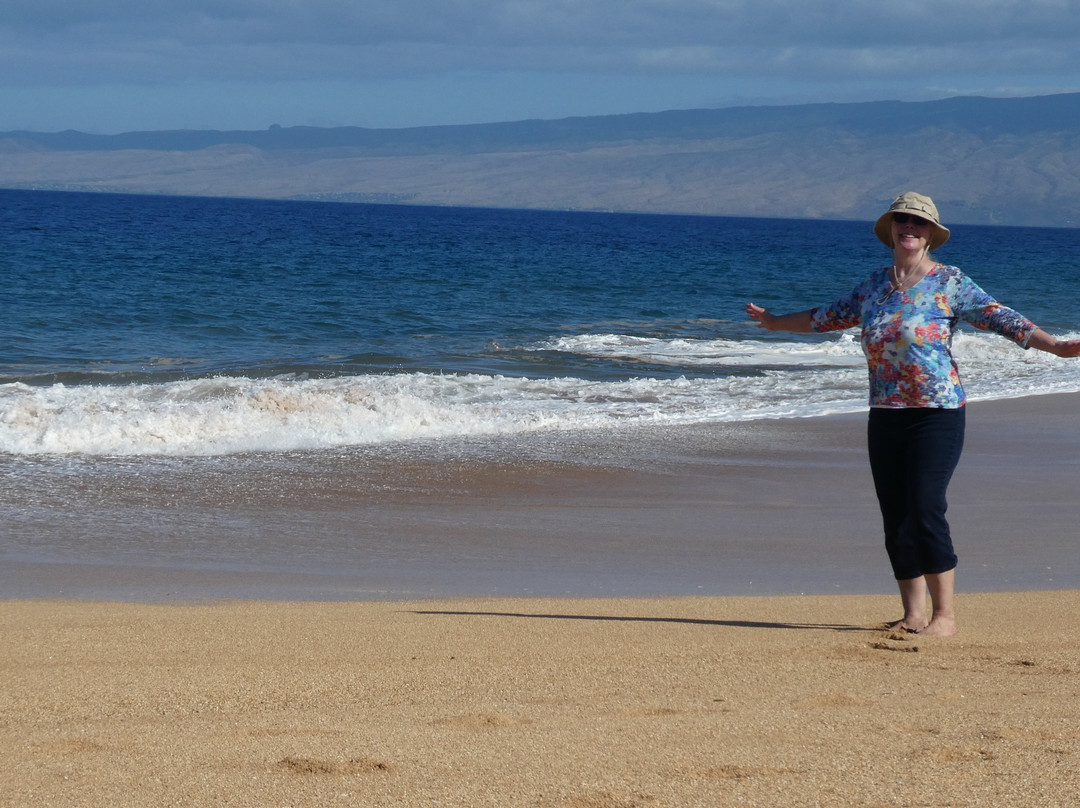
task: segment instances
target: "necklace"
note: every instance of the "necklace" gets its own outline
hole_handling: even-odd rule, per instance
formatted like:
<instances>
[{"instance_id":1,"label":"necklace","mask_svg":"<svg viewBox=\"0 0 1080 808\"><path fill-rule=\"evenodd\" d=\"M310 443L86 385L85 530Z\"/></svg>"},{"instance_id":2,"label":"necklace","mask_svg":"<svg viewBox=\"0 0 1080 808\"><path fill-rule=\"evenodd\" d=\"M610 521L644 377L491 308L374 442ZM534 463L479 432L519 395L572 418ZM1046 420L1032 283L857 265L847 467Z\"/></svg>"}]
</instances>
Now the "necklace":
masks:
<instances>
[{"instance_id":1,"label":"necklace","mask_svg":"<svg viewBox=\"0 0 1080 808\"><path fill-rule=\"evenodd\" d=\"M899 278L898 271L895 263L890 269L888 278L889 282L889 289L876 301L878 305L883 304L888 301L894 292L903 292L904 288L911 276L918 272L918 267L907 277L902 282ZM918 278L911 284L912 288L922 278Z\"/></svg>"},{"instance_id":2,"label":"necklace","mask_svg":"<svg viewBox=\"0 0 1080 808\"><path fill-rule=\"evenodd\" d=\"M891 268L889 281L893 291L904 291L904 287L912 276L918 274L919 270L918 266L913 270L909 274L903 281L900 280L897 267L894 263ZM914 286L918 279L910 285Z\"/></svg>"}]
</instances>

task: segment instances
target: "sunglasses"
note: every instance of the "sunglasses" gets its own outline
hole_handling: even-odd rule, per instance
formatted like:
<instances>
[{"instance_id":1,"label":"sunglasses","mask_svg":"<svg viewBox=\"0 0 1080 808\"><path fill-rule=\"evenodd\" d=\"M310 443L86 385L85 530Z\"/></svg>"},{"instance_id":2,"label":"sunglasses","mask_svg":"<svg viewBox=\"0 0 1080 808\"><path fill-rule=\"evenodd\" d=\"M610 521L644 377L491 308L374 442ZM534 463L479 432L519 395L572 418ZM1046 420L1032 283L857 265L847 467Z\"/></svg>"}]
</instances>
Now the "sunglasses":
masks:
<instances>
[{"instance_id":1,"label":"sunglasses","mask_svg":"<svg viewBox=\"0 0 1080 808\"><path fill-rule=\"evenodd\" d=\"M912 224L920 226L925 226L929 224L928 221L920 217L903 213L894 213L892 217L894 222L898 224Z\"/></svg>"}]
</instances>

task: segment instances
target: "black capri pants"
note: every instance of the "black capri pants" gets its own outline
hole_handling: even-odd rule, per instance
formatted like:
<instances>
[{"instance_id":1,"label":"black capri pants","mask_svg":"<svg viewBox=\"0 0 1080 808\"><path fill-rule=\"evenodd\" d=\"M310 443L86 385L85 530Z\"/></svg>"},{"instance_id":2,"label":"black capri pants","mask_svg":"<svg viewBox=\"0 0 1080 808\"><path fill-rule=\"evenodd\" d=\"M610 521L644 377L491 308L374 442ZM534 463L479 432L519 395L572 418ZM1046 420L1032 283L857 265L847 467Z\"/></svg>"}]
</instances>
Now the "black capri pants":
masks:
<instances>
[{"instance_id":1,"label":"black capri pants","mask_svg":"<svg viewBox=\"0 0 1080 808\"><path fill-rule=\"evenodd\" d=\"M962 453L965 428L965 408L955 409L931 408L870 409L868 426L868 450L875 488L883 520L886 548L895 578L905 580L946 572L956 567L957 561L946 516L946 490Z\"/></svg>"}]
</instances>

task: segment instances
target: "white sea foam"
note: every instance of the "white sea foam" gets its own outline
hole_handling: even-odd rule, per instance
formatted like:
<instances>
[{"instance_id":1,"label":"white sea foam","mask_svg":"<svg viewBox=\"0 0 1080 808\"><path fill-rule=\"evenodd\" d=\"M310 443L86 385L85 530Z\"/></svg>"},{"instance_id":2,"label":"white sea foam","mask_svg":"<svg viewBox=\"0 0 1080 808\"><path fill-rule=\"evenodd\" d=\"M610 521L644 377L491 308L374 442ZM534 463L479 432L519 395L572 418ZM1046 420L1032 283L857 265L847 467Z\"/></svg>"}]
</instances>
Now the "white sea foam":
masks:
<instances>
[{"instance_id":1,"label":"white sea foam","mask_svg":"<svg viewBox=\"0 0 1080 808\"><path fill-rule=\"evenodd\" d=\"M828 366L861 367L865 362L860 348L853 334L844 333L838 336L808 342L749 340L707 340L650 338L615 334L583 335L563 337L537 344L532 350L549 350L593 356L599 358L688 367Z\"/></svg>"},{"instance_id":2,"label":"white sea foam","mask_svg":"<svg viewBox=\"0 0 1080 808\"><path fill-rule=\"evenodd\" d=\"M489 375L386 374L310 379L287 376L265 379L225 377L152 384L64 386L0 385L0 452L22 454L157 455L210 455L326 448L457 437L521 434L542 431L617 429L634 424L672 424L810 416L858 410L865 406L866 371L857 343L849 333L807 341L658 340L614 335L584 335L551 341L536 348L686 368L687 375L676 378L639 377L616 381L594 381L575 378L531 379ZM970 398L1015 397L1041 393L1080 391L1080 362L1065 362L1038 351L1023 351L997 336L963 333L956 338L955 350ZM714 373L697 377L707 367Z\"/></svg>"}]
</instances>

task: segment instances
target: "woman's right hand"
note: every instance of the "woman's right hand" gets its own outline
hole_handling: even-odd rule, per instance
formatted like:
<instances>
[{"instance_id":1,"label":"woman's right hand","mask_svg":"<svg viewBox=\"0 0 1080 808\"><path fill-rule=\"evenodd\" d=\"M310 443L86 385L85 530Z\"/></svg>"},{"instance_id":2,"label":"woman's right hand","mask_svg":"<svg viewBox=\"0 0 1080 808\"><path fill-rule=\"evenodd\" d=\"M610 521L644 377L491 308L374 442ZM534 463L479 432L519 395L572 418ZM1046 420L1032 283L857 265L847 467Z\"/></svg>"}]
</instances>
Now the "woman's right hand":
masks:
<instances>
[{"instance_id":1,"label":"woman's right hand","mask_svg":"<svg viewBox=\"0 0 1080 808\"><path fill-rule=\"evenodd\" d=\"M772 331L783 331L805 333L813 332L812 319L812 310L803 311L776 316L764 308L751 302L746 304L745 310L749 317L758 322L759 327Z\"/></svg>"},{"instance_id":2,"label":"woman's right hand","mask_svg":"<svg viewBox=\"0 0 1080 808\"><path fill-rule=\"evenodd\" d=\"M749 301L745 307L746 312L749 317L758 322L759 327L772 330L771 324L776 318L767 310Z\"/></svg>"}]
</instances>

